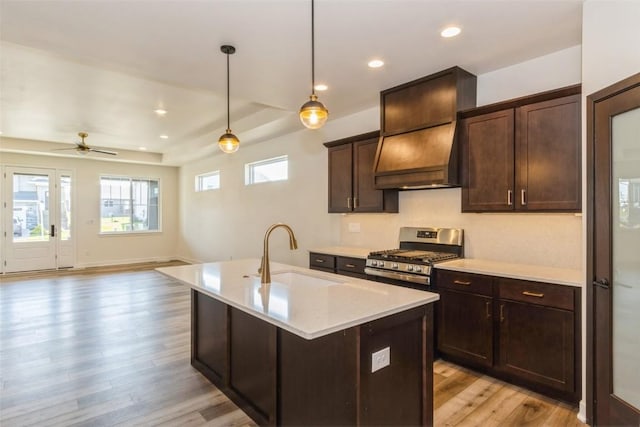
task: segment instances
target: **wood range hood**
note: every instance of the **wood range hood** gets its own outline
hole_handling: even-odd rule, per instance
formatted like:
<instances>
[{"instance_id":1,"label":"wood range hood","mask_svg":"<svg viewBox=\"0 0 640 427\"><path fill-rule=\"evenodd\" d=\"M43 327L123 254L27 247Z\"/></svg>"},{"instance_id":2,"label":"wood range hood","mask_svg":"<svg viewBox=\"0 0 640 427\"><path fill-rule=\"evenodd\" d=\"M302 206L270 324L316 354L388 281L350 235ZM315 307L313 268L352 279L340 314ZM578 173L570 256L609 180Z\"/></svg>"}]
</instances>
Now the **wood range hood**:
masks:
<instances>
[{"instance_id":1,"label":"wood range hood","mask_svg":"<svg viewBox=\"0 0 640 427\"><path fill-rule=\"evenodd\" d=\"M459 160L456 133L456 118L458 111L476 107L476 76L458 67L448 69L381 92L381 134L377 149L374 165L374 181L377 189L421 189L451 187L459 186L458 169Z\"/></svg>"}]
</instances>

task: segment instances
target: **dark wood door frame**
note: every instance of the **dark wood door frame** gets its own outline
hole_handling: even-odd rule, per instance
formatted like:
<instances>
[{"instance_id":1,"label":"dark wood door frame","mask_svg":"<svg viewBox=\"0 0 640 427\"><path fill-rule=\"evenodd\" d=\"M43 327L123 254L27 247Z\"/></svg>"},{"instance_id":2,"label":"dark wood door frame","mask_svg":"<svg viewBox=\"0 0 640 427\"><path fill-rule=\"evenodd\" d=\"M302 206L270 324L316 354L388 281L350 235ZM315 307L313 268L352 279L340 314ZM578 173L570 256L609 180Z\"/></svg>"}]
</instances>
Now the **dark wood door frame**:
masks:
<instances>
[{"instance_id":1,"label":"dark wood door frame","mask_svg":"<svg viewBox=\"0 0 640 427\"><path fill-rule=\"evenodd\" d=\"M596 350L595 333L596 307L594 284L596 267L595 258L594 234L596 223L594 219L595 209L595 195L596 185L605 185L601 182L596 184L595 168L596 140L596 106L600 103L632 89L640 87L640 72L599 91L587 96L587 187L587 265L586 280L587 286L586 327L587 331L586 372L586 416L588 424L593 425L597 422L596 393L596 379L595 354ZM604 220L610 221L610 206L606 215ZM610 325L610 311L608 309L606 321ZM611 187L610 179L606 184Z\"/></svg>"}]
</instances>

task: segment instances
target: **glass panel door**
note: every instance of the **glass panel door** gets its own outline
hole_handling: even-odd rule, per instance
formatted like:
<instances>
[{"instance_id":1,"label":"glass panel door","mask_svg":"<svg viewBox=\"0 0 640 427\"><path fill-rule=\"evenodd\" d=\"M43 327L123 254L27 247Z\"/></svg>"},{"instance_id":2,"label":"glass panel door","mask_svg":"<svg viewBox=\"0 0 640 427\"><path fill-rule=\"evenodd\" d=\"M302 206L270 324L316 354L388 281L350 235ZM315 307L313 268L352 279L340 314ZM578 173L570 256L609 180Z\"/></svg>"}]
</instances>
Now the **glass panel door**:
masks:
<instances>
[{"instance_id":1,"label":"glass panel door","mask_svg":"<svg viewBox=\"0 0 640 427\"><path fill-rule=\"evenodd\" d=\"M58 222L56 225L56 237L58 241L57 256L57 267L72 267L75 262L75 233L73 230L73 224L72 209L73 205L72 190L72 175L71 171L58 171L58 196L57 198L59 206L58 210L59 214Z\"/></svg>"},{"instance_id":2,"label":"glass panel door","mask_svg":"<svg viewBox=\"0 0 640 427\"><path fill-rule=\"evenodd\" d=\"M623 401L636 408L640 408L640 342L638 331L640 323L640 215L640 108L614 116L611 123L612 153L612 259L612 348L613 394Z\"/></svg>"},{"instance_id":3,"label":"glass panel door","mask_svg":"<svg viewBox=\"0 0 640 427\"><path fill-rule=\"evenodd\" d=\"M7 200L6 230L12 230L11 239L6 239L7 243L5 255L5 271L10 272L46 269L51 269L56 267L55 239L51 236L52 224L55 224L57 216L55 197L55 176L54 171L45 169L19 168L7 167L7 189L5 196Z\"/></svg>"}]
</instances>

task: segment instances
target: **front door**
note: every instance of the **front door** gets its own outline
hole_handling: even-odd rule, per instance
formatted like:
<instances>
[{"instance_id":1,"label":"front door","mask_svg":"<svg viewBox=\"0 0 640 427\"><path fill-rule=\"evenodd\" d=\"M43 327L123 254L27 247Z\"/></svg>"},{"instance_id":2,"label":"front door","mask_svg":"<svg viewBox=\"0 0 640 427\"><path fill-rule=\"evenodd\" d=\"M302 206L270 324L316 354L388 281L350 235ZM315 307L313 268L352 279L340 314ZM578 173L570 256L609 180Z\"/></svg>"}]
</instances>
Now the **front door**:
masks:
<instances>
[{"instance_id":1,"label":"front door","mask_svg":"<svg viewBox=\"0 0 640 427\"><path fill-rule=\"evenodd\" d=\"M71 173L49 169L18 167L5 167L5 174L5 229L4 272L13 272L50 269L71 266L74 261L73 241L71 233Z\"/></svg>"},{"instance_id":2,"label":"front door","mask_svg":"<svg viewBox=\"0 0 640 427\"><path fill-rule=\"evenodd\" d=\"M593 196L591 229L593 236L589 248L589 271L593 273L589 305L591 309L589 323L593 329L593 371L593 420L596 425L640 425L640 73L622 82L588 97L589 144L593 174L589 181L590 192Z\"/></svg>"}]
</instances>

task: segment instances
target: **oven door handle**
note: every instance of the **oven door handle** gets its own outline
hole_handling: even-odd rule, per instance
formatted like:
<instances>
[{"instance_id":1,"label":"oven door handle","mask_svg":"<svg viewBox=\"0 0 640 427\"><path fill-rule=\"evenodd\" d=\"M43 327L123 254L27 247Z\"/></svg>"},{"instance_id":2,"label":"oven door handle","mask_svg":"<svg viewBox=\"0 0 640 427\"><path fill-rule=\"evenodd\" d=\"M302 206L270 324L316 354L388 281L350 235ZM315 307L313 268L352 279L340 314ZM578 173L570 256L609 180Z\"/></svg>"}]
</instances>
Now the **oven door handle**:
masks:
<instances>
[{"instance_id":1,"label":"oven door handle","mask_svg":"<svg viewBox=\"0 0 640 427\"><path fill-rule=\"evenodd\" d=\"M369 275L377 276L386 278L415 283L426 285L430 285L430 277L426 276L420 276L408 274L404 274L397 272L387 272L387 271L370 268L365 268L365 273Z\"/></svg>"}]
</instances>

